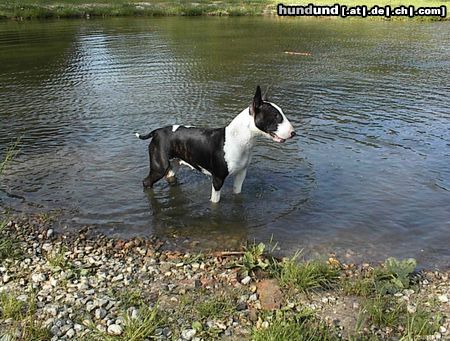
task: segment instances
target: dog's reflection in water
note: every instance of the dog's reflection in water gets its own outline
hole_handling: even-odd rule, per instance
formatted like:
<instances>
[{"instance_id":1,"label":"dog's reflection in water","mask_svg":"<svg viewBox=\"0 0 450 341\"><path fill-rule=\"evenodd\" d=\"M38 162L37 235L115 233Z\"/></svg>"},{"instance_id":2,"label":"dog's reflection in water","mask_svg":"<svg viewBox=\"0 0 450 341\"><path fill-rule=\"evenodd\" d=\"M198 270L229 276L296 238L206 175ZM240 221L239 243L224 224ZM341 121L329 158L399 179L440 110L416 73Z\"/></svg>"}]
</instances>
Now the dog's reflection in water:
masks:
<instances>
[{"instance_id":1,"label":"dog's reflection in water","mask_svg":"<svg viewBox=\"0 0 450 341\"><path fill-rule=\"evenodd\" d=\"M156 237L176 243L178 248L186 249L188 248L199 251L218 250L240 250L245 244L249 237L249 230L247 218L244 214L243 199L239 197L230 198L230 202L222 206L212 206L198 198L198 202L194 201L195 197L189 191L183 190L183 186L171 185L161 191L145 191L152 217L152 227L153 233Z\"/></svg>"}]
</instances>

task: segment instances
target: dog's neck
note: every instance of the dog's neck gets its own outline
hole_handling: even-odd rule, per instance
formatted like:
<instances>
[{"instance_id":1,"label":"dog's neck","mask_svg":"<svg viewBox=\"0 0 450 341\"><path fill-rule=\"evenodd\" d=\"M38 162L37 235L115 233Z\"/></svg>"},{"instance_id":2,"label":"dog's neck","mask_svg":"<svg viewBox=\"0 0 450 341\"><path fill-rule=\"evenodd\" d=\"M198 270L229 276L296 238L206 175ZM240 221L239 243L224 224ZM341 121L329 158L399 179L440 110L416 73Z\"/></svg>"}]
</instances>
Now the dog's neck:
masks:
<instances>
[{"instance_id":1,"label":"dog's neck","mask_svg":"<svg viewBox=\"0 0 450 341\"><path fill-rule=\"evenodd\" d=\"M255 125L253 116L250 113L250 108L246 108L238 115L231 121L229 125L225 127L227 137L232 138L238 140L240 144L251 146L253 145L256 137L263 134Z\"/></svg>"}]
</instances>

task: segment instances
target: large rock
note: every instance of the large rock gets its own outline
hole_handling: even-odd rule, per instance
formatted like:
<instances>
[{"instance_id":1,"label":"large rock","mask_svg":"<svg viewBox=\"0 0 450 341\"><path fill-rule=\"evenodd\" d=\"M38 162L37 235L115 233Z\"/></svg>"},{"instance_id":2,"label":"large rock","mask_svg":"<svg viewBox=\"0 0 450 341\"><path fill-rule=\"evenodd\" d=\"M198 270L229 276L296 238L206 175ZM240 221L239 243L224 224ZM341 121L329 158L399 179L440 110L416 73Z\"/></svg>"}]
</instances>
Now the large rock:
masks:
<instances>
[{"instance_id":1,"label":"large rock","mask_svg":"<svg viewBox=\"0 0 450 341\"><path fill-rule=\"evenodd\" d=\"M281 308L282 298L282 293L278 284L276 280L272 279L266 279L257 283L257 292L259 295L259 299L261 304L261 308L265 310L275 310Z\"/></svg>"}]
</instances>

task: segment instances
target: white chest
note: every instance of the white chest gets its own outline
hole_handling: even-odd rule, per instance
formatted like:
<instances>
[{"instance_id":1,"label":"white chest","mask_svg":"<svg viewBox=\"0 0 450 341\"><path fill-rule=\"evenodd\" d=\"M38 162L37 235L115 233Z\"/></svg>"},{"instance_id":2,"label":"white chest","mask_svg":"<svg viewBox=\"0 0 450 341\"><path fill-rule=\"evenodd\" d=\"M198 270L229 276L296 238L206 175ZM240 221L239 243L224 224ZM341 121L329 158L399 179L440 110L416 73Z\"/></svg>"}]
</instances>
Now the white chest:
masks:
<instances>
[{"instance_id":1,"label":"white chest","mask_svg":"<svg viewBox=\"0 0 450 341\"><path fill-rule=\"evenodd\" d=\"M248 117L249 119L248 111L237 116L230 125L225 128L225 133L224 156L228 168L229 174L233 174L243 169L247 168L251 160L251 154L254 144L254 139L255 135L248 126Z\"/></svg>"}]
</instances>

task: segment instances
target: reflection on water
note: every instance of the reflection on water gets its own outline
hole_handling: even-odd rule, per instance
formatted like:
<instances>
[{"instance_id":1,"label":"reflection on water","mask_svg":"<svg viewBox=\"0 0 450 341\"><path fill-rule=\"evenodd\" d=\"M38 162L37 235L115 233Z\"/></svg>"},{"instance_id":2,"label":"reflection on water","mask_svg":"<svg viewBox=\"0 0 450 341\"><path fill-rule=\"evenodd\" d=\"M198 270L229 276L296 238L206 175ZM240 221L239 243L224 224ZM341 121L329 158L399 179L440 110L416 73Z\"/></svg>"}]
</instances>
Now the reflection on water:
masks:
<instances>
[{"instance_id":1,"label":"reflection on water","mask_svg":"<svg viewBox=\"0 0 450 341\"><path fill-rule=\"evenodd\" d=\"M449 150L450 142L450 38L447 33L450 23L410 23L328 20L282 20L271 18L146 18L15 23L0 22L0 153L4 152L7 143L22 135L20 154L1 180L0 205L25 212L63 208L63 223L73 230L87 223L112 235L126 236L155 234L170 239L176 236L199 242L202 248L235 247L247 240L276 240L287 253L302 248L308 253L362 254L362 259L413 256L427 266L445 266L449 264L450 192ZM202 126L224 126L250 102L256 84L273 86L271 99L282 107L298 132L298 138L281 145L265 140L259 141L241 196L233 196L230 183L226 183L220 206L209 204L210 180L202 175L181 169L177 187L160 182L153 192L143 192L140 182L148 171L147 143L137 140L131 132L145 132L160 126L178 123ZM289 55L283 51L311 52L310 57Z\"/></svg>"}]
</instances>

